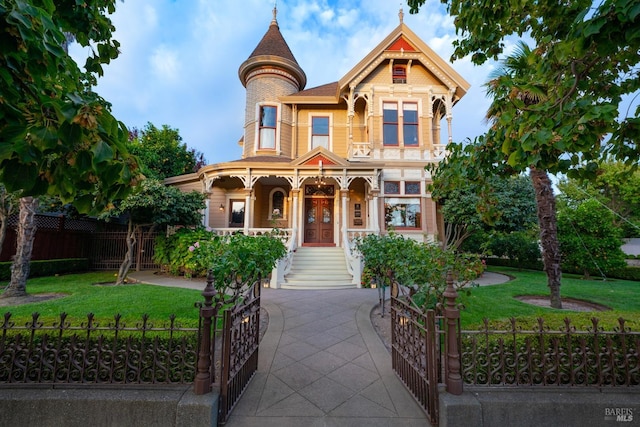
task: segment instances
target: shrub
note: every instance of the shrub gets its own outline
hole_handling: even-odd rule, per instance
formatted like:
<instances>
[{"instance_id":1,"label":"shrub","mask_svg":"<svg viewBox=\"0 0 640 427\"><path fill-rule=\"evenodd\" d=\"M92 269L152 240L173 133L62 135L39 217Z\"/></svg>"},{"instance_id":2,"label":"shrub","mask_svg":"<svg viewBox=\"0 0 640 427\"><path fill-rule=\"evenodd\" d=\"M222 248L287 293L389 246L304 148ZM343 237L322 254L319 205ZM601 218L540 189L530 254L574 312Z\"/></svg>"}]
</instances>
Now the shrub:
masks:
<instances>
[{"instance_id":1,"label":"shrub","mask_svg":"<svg viewBox=\"0 0 640 427\"><path fill-rule=\"evenodd\" d=\"M608 277L615 278L625 280L636 281L640 281L640 267L630 267L628 266L626 267L614 269L608 272Z\"/></svg>"},{"instance_id":2,"label":"shrub","mask_svg":"<svg viewBox=\"0 0 640 427\"><path fill-rule=\"evenodd\" d=\"M188 277L200 277L206 275L207 267L199 265L196 260L196 254L188 250L196 242L213 239L214 234L201 227L193 229L189 228L181 228L174 233L168 236L162 235L157 238L155 243L154 257L154 261L161 265L162 270L173 275L185 275Z\"/></svg>"},{"instance_id":3,"label":"shrub","mask_svg":"<svg viewBox=\"0 0 640 427\"><path fill-rule=\"evenodd\" d=\"M30 277L52 276L58 274L63 274L75 272L84 272L89 270L90 264L89 259L85 258L72 258L70 259L34 260L30 262ZM11 276L11 272L10 269L12 262L0 262L0 280L10 280Z\"/></svg>"},{"instance_id":4,"label":"shrub","mask_svg":"<svg viewBox=\"0 0 640 427\"><path fill-rule=\"evenodd\" d=\"M363 256L366 271L374 278L377 285L383 287L388 286L395 282L409 289L410 297L415 305L424 310L432 308L444 301L443 294L446 288L446 278L448 271L453 274L458 286L463 287L483 272L483 265L478 256L466 254L457 254L449 250L442 250L438 245L421 243L390 232L390 234L382 236L371 234L366 236L358 241L357 248Z\"/></svg>"},{"instance_id":5,"label":"shrub","mask_svg":"<svg viewBox=\"0 0 640 427\"><path fill-rule=\"evenodd\" d=\"M517 265L522 265L534 262L541 257L540 251L537 239L530 236L530 233L524 232L513 232L511 233L494 233L486 242L483 246L484 252L490 255L501 257L506 257L512 260L516 261Z\"/></svg>"}]
</instances>

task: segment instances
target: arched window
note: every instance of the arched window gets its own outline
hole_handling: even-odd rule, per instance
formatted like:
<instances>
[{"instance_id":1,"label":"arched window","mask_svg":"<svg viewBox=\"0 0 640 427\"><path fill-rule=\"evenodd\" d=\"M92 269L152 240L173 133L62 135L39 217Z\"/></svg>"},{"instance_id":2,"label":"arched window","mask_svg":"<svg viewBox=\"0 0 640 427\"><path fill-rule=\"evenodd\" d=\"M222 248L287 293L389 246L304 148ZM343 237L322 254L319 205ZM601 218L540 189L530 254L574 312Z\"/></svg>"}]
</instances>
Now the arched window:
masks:
<instances>
[{"instance_id":1,"label":"arched window","mask_svg":"<svg viewBox=\"0 0 640 427\"><path fill-rule=\"evenodd\" d=\"M270 192L269 201L269 219L286 219L286 214L287 210L286 201L287 201L286 192L281 188L275 188Z\"/></svg>"}]
</instances>

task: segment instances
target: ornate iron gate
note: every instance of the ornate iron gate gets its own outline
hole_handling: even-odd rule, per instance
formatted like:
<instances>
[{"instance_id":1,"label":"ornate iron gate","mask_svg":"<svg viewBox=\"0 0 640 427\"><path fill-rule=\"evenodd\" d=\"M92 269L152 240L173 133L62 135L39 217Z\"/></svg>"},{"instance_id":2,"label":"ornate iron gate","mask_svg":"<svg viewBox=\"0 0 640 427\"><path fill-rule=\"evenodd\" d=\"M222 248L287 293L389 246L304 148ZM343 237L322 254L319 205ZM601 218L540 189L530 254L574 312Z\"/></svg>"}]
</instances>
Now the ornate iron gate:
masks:
<instances>
[{"instance_id":1,"label":"ornate iron gate","mask_svg":"<svg viewBox=\"0 0 640 427\"><path fill-rule=\"evenodd\" d=\"M238 401L257 370L258 362L259 330L260 326L260 282L256 282L247 294L242 303L226 310L224 314L223 341L222 347L223 351L222 359L218 424L224 424L235 405Z\"/></svg>"},{"instance_id":2,"label":"ornate iron gate","mask_svg":"<svg viewBox=\"0 0 640 427\"><path fill-rule=\"evenodd\" d=\"M425 313L419 310L398 298L398 285L394 283L391 293L392 339L392 363L393 369L401 380L426 412L430 422L434 425L438 425L438 387L441 356L440 346L439 331L434 310L429 310Z\"/></svg>"}]
</instances>

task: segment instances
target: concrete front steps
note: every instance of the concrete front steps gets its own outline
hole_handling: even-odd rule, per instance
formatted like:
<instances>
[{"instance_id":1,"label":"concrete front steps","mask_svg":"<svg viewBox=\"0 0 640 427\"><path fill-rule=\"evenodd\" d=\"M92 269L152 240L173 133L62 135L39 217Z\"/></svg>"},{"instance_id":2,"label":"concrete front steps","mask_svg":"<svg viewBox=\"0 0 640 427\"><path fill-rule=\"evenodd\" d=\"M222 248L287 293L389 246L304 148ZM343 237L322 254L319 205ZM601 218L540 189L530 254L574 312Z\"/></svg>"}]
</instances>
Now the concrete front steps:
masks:
<instances>
[{"instance_id":1,"label":"concrete front steps","mask_svg":"<svg viewBox=\"0 0 640 427\"><path fill-rule=\"evenodd\" d=\"M289 273L285 277L285 282L280 284L282 289L341 289L356 288L356 285L352 283L352 275L348 273L344 252L342 248L336 247L298 247L293 256L292 267Z\"/></svg>"}]
</instances>

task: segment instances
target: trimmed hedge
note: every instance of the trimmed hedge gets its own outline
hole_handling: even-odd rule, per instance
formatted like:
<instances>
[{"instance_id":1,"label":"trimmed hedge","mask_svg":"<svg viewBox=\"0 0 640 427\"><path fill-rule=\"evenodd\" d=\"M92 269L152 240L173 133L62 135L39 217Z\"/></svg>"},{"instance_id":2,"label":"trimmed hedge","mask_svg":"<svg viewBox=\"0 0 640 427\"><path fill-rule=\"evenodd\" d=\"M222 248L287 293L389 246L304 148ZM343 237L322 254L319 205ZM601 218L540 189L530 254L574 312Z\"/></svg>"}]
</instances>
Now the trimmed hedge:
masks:
<instances>
[{"instance_id":1,"label":"trimmed hedge","mask_svg":"<svg viewBox=\"0 0 640 427\"><path fill-rule=\"evenodd\" d=\"M90 263L88 258L72 258L70 259L36 260L30 262L30 272L29 277L53 276L53 275L58 274L89 271ZM0 262L0 280L10 280L11 276L10 267L12 262Z\"/></svg>"},{"instance_id":2,"label":"trimmed hedge","mask_svg":"<svg viewBox=\"0 0 640 427\"><path fill-rule=\"evenodd\" d=\"M509 267L522 270L532 270L543 271L543 264L541 260L532 261L526 262L520 262L516 260L512 260L508 258L503 258L487 257L485 260L487 265Z\"/></svg>"},{"instance_id":3,"label":"trimmed hedge","mask_svg":"<svg viewBox=\"0 0 640 427\"><path fill-rule=\"evenodd\" d=\"M515 260L504 258L499 258L487 257L485 261L487 265L510 267L517 269L532 270L543 271L543 264L541 260L533 262L522 262L520 263ZM640 268L628 266L627 267L619 268L606 272L606 277L611 278L633 281L640 281ZM569 273L582 274L582 271L572 271L563 266L563 272Z\"/></svg>"},{"instance_id":4,"label":"trimmed hedge","mask_svg":"<svg viewBox=\"0 0 640 427\"><path fill-rule=\"evenodd\" d=\"M625 280L636 281L640 281L640 267L634 267L628 266L626 267L620 268L609 272L608 275L613 278L616 278Z\"/></svg>"}]
</instances>

